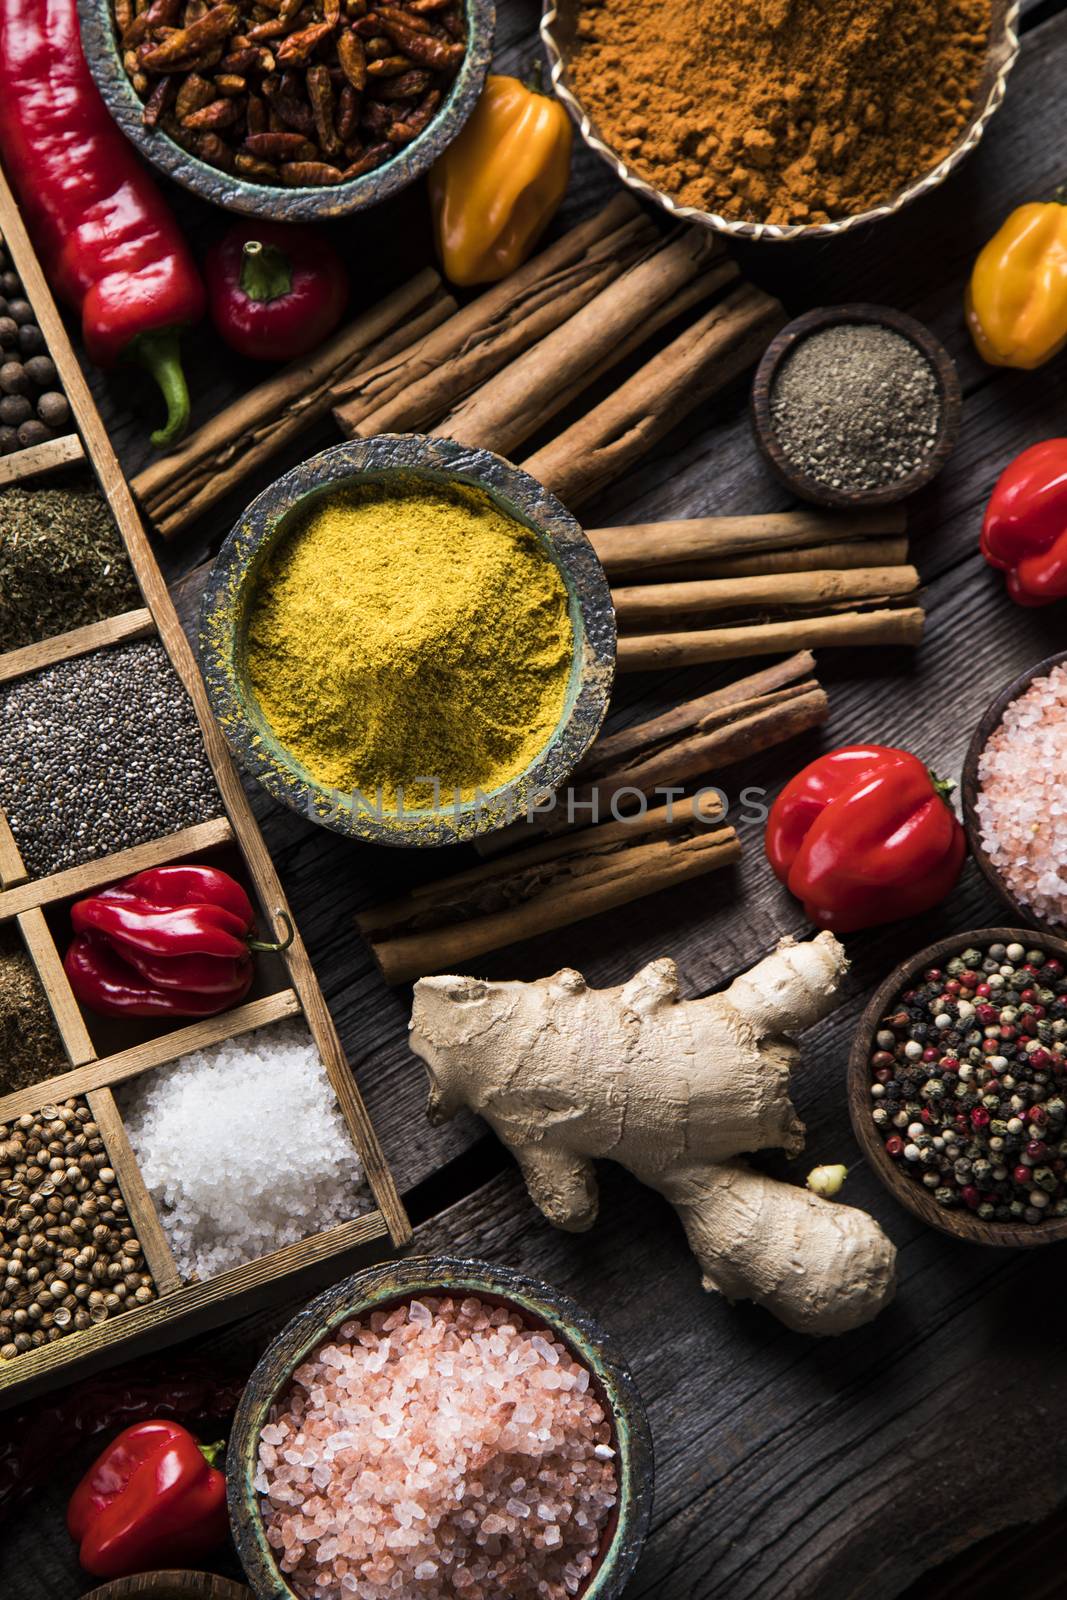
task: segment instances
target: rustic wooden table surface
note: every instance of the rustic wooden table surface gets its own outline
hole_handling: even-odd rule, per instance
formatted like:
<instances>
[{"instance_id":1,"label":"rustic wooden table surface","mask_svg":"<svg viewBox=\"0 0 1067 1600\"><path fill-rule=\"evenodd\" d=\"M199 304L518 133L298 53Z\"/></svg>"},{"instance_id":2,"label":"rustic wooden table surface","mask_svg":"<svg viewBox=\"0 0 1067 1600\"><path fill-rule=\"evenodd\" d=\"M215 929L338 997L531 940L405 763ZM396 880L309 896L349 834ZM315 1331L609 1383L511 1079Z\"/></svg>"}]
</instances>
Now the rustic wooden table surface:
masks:
<instances>
[{"instance_id":1,"label":"rustic wooden table surface","mask_svg":"<svg viewBox=\"0 0 1067 1600\"><path fill-rule=\"evenodd\" d=\"M351 846L256 797L256 805L365 1097L418 1227L417 1246L506 1262L568 1290L606 1325L630 1360L649 1410L658 1460L654 1528L630 1594L662 1600L852 1600L1010 1594L1020 1600L1064 1594L1060 1548L1067 1525L1067 1370L1062 1359L1061 1274L1066 1247L1016 1253L963 1246L923 1228L862 1168L849 1179L848 1199L873 1211L900 1248L901 1283L896 1303L871 1326L831 1344L792 1335L759 1310L705 1296L673 1213L616 1169L604 1172L600 1224L584 1237L554 1232L533 1209L507 1156L469 1116L434 1132L423 1119L424 1073L405 1043L410 991L386 991L352 928L355 911L454 862ZM1024 0L1024 42L1006 101L978 152L945 187L874 231L809 247L750 247L742 256L748 275L783 298L791 314L838 300L869 300L901 307L930 324L958 361L966 399L961 443L939 482L912 507L912 547L925 584L928 630L922 649L820 657L833 708L828 729L730 775L731 782L778 786L822 746L869 739L908 746L956 777L970 730L1000 685L1065 642L1064 608L1017 610L976 554L980 513L997 473L1021 447L1065 430L1067 358L1033 374L994 372L975 359L961 321L962 286L975 253L1015 203L1048 196L1067 175L1063 88L1067 66L1067 0ZM743 867L500 955L483 965L489 977L531 977L576 964L596 986L618 983L655 955L673 955L691 996L719 987L805 921L764 865L759 828L743 829ZM754 456L740 386L697 415L584 513L589 525L784 508L788 503ZM998 909L971 865L950 900L923 920L848 939L853 968L840 1010L808 1036L793 1095L810 1132L805 1163L854 1159L843 1081L851 1034L865 996L894 963L927 941L998 920ZM92 1587L75 1566L61 1514L85 1454L60 1453L50 1486L28 1499L0 1535L0 1594L26 1600L68 1600ZM363 301L430 256L424 196L416 190L336 232ZM148 393L136 379L92 376L100 403L129 472L144 463ZM203 420L254 376L200 332L189 348L197 420ZM620 723L736 674L691 673L623 681L613 713ZM220 1368L247 1369L292 1304L195 1341ZM536 0L501 0L498 65L516 70L535 53ZM612 179L581 147L560 228L603 202ZM178 585L215 548L229 521L225 513L160 558ZM214 236L224 221L181 194L173 198L198 243Z\"/></svg>"}]
</instances>

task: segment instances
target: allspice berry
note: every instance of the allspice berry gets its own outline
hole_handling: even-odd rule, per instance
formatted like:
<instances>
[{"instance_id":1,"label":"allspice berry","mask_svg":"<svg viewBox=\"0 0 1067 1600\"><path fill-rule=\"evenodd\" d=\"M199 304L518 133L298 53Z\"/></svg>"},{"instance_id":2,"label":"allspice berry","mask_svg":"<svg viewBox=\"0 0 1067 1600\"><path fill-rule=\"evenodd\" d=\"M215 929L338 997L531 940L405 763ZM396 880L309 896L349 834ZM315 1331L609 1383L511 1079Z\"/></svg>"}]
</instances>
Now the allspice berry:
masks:
<instances>
[{"instance_id":1,"label":"allspice berry","mask_svg":"<svg viewBox=\"0 0 1067 1600\"><path fill-rule=\"evenodd\" d=\"M57 429L68 423L70 418L70 409L66 396L57 391L49 391L41 395L37 403L37 411L39 419L50 428Z\"/></svg>"}]
</instances>

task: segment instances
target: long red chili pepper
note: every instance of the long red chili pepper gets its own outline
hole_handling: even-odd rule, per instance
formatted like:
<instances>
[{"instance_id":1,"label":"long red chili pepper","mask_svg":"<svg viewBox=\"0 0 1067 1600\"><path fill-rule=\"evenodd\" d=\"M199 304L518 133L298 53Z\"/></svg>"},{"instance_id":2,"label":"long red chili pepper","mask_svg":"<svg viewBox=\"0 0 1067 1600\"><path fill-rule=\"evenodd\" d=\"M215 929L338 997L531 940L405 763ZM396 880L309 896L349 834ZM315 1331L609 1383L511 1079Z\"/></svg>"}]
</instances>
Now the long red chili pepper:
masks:
<instances>
[{"instance_id":1,"label":"long red chili pepper","mask_svg":"<svg viewBox=\"0 0 1067 1600\"><path fill-rule=\"evenodd\" d=\"M188 422L189 400L178 349L178 329L200 319L205 309L205 292L191 254L164 199L134 150L113 122L95 86L82 52L75 0L0 0L0 150L53 290L81 313L84 339L90 359L104 368L124 357L145 366L162 389L168 412L165 426L151 437L163 447L178 438Z\"/></svg>"}]
</instances>

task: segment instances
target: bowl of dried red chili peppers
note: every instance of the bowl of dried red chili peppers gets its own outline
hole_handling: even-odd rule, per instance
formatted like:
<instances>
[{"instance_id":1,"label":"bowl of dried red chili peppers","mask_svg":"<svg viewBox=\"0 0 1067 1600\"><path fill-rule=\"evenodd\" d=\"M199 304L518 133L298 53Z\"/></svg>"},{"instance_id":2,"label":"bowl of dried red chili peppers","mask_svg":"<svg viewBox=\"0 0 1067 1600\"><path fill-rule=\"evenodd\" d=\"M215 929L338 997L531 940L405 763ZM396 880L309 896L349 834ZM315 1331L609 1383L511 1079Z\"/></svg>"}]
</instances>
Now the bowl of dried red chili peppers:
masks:
<instances>
[{"instance_id":1,"label":"bowl of dried red chili peppers","mask_svg":"<svg viewBox=\"0 0 1067 1600\"><path fill-rule=\"evenodd\" d=\"M856 1031L848 1069L849 1112L856 1137L874 1173L898 1200L928 1225L968 1242L1009 1247L1035 1246L1067 1238L1067 941L1026 928L994 927L961 932L922 950L894 970L873 996Z\"/></svg>"},{"instance_id":2,"label":"bowl of dried red chili peppers","mask_svg":"<svg viewBox=\"0 0 1067 1600\"><path fill-rule=\"evenodd\" d=\"M105 102L117 123L147 159L184 186L228 210L285 221L329 219L365 209L419 178L459 132L477 99L492 57L495 0L285 0L268 6L253 0L156 0L141 10L130 0L78 0L84 51Z\"/></svg>"}]
</instances>

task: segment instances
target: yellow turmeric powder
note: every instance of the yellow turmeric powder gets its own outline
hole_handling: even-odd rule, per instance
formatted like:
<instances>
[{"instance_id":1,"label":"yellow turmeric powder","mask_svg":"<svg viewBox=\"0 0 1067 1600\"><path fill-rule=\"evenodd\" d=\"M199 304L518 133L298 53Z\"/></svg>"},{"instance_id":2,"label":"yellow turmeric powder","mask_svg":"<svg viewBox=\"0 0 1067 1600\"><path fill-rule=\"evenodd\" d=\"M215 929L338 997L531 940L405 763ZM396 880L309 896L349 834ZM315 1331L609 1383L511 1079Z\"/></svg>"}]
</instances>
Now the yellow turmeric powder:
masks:
<instances>
[{"instance_id":1,"label":"yellow turmeric powder","mask_svg":"<svg viewBox=\"0 0 1067 1600\"><path fill-rule=\"evenodd\" d=\"M395 810L402 787L404 809L444 807L499 789L520 775L546 746L562 714L571 667L573 634L562 576L531 531L502 512L485 493L461 486L431 490L417 483L401 490L376 486L338 494L316 508L275 553L252 600L247 637L247 668L262 711L275 734L319 783Z\"/></svg>"}]
</instances>

